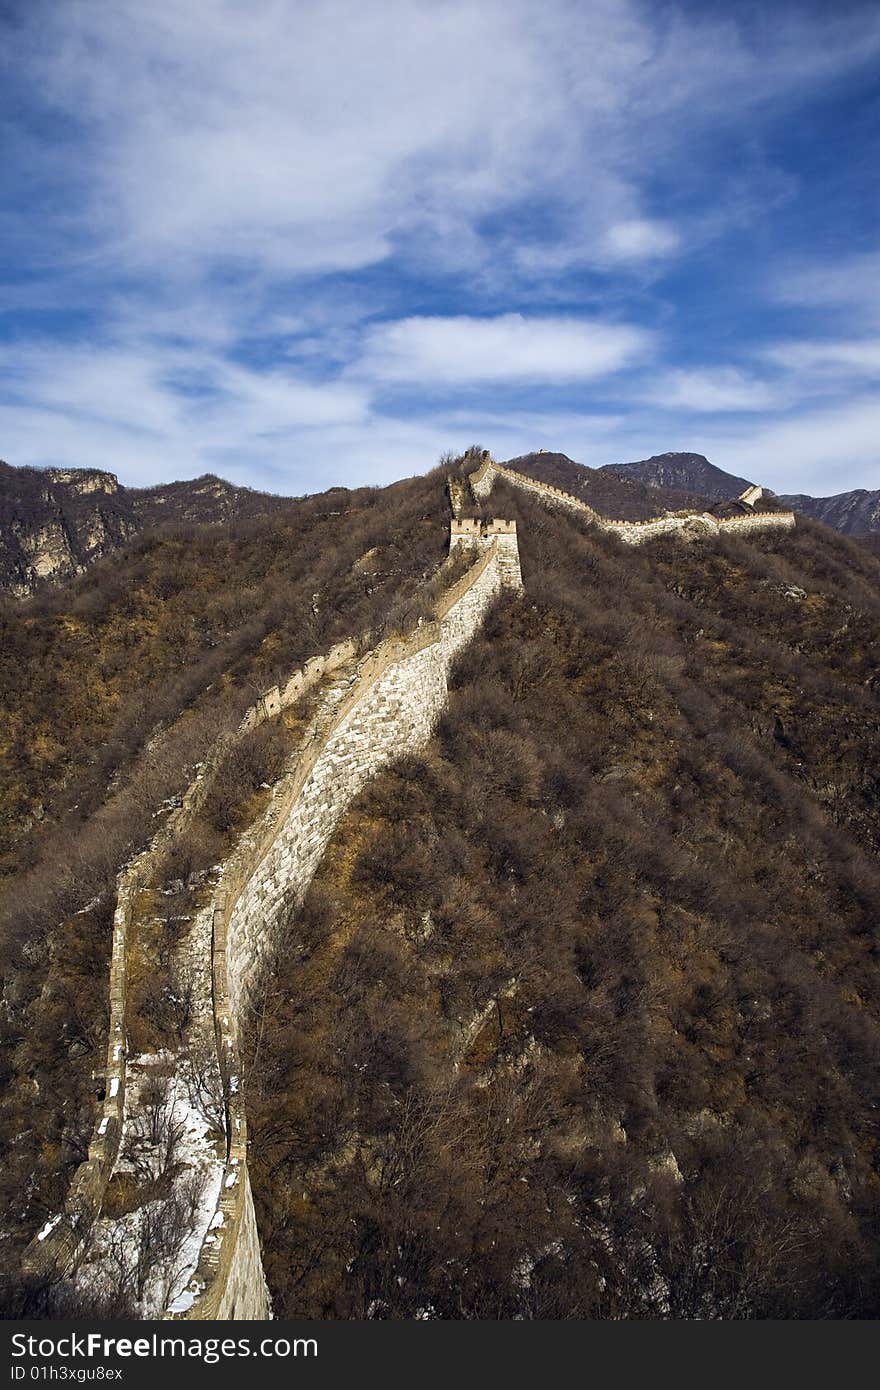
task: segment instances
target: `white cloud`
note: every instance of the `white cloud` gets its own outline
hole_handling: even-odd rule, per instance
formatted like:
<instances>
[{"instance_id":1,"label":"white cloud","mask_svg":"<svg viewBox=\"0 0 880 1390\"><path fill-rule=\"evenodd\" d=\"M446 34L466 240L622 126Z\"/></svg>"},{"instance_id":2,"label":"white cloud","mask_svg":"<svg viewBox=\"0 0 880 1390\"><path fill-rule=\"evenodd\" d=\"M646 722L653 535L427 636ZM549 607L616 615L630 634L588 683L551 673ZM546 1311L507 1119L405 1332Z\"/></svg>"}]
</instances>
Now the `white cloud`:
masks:
<instances>
[{"instance_id":1,"label":"white cloud","mask_svg":"<svg viewBox=\"0 0 880 1390\"><path fill-rule=\"evenodd\" d=\"M566 383L603 377L647 355L654 339L647 331L633 326L559 317L525 317L519 314L506 314L492 318L456 317L413 317L374 327L366 335L364 356L358 371L371 380L389 383L410 383L428 388L435 385L462 385L492 382Z\"/></svg>"},{"instance_id":2,"label":"white cloud","mask_svg":"<svg viewBox=\"0 0 880 1390\"><path fill-rule=\"evenodd\" d=\"M633 0L389 0L378 6L343 0L69 0L22 7L22 23L4 32L11 110L23 116L4 130L7 185L23 193L23 213L9 209L0 230L28 270L8 300L9 309L91 314L93 346L64 348L19 334L16 352L7 352L0 443L12 462L98 463L143 481L212 469L290 489L422 469L440 450L486 432L460 418L435 416L408 391L417 419L396 420L377 412L376 392L387 387L466 388L512 453L544 436L570 451L605 450L604 461L668 446L656 430L708 424L711 413L770 411L788 403L793 374L829 374L832 365L778 357L770 385L733 369L667 370L635 404L662 407L633 421L568 413L525 415L505 430L498 401L507 385L576 387L645 363L656 345L647 330L619 320L622 283L646 285L707 240L764 213L781 175L758 158L726 173L706 151L735 130L740 155L770 108L779 116L817 88L877 58L880 16L864 9L857 18L777 6L757 42L725 7L650 7ZM830 268L808 266L787 274L773 292L794 306L880 319L880 260L863 256ZM832 368L864 377L873 359L854 350ZM684 196L656 203L664 180ZM668 307L655 299L644 313L661 322ZM525 318L506 309L539 305ZM360 336L360 323L386 319Z\"/></svg>"},{"instance_id":3,"label":"white cloud","mask_svg":"<svg viewBox=\"0 0 880 1390\"><path fill-rule=\"evenodd\" d=\"M356 430L369 423L368 397L361 386L337 381L317 385L285 370L256 370L233 362L219 354L195 348L109 343L102 346L7 348L0 350L0 366L5 382L4 400L0 404L0 437L11 462L35 465L101 466L120 472L129 485L225 469L242 481L254 482L264 467L272 477L285 458L291 458L314 432L333 429Z\"/></svg>"},{"instance_id":4,"label":"white cloud","mask_svg":"<svg viewBox=\"0 0 880 1390\"><path fill-rule=\"evenodd\" d=\"M604 241L604 249L611 260L626 261L648 260L674 252L680 244L680 235L670 224L654 220L636 218L614 223L607 230Z\"/></svg>"},{"instance_id":5,"label":"white cloud","mask_svg":"<svg viewBox=\"0 0 880 1390\"><path fill-rule=\"evenodd\" d=\"M677 370L669 371L652 380L642 398L666 410L714 413L767 411L786 403L784 394L774 385L748 375L736 368L720 367L711 369Z\"/></svg>"},{"instance_id":6,"label":"white cloud","mask_svg":"<svg viewBox=\"0 0 880 1390\"><path fill-rule=\"evenodd\" d=\"M697 446L719 466L769 485L778 492L827 495L856 488L880 489L880 400L875 396L860 396L837 406L804 412L796 417L767 422L729 434L711 429Z\"/></svg>"},{"instance_id":7,"label":"white cloud","mask_svg":"<svg viewBox=\"0 0 880 1390\"><path fill-rule=\"evenodd\" d=\"M865 15L857 26L781 12L763 33L760 50L734 18L707 13L654 13L632 0L546 0L540 9L529 0L388 0L372 7L355 0L250 0L150 0L70 0L62 6L34 6L30 21L10 33L10 55L53 112L78 132L62 217L47 219L47 231L66 240L79 229L101 262L159 266L174 277L218 259L278 273L355 269L407 251L442 261L464 256L489 271L504 236L487 234L481 220L527 201L554 209L538 249L526 230L509 240L510 265L542 255L563 265L587 258L640 262L668 255L679 247L680 230L652 212L646 186L661 168L688 175L687 150L706 130L800 94L806 84L845 72L878 52L880 22ZM22 137L29 177L59 176L60 151L38 151L30 135ZM716 177L714 202L724 201L724 188Z\"/></svg>"},{"instance_id":8,"label":"white cloud","mask_svg":"<svg viewBox=\"0 0 880 1390\"><path fill-rule=\"evenodd\" d=\"M781 302L801 309L837 312L839 321L851 331L855 325L874 327L880 323L880 252L842 257L827 257L820 262L797 265L774 277L768 287L771 296Z\"/></svg>"},{"instance_id":9,"label":"white cloud","mask_svg":"<svg viewBox=\"0 0 880 1390\"><path fill-rule=\"evenodd\" d=\"M815 377L842 378L847 382L860 377L875 377L880 375L880 338L837 340L794 340L776 344L766 350L764 354L769 361L792 372L807 373Z\"/></svg>"}]
</instances>

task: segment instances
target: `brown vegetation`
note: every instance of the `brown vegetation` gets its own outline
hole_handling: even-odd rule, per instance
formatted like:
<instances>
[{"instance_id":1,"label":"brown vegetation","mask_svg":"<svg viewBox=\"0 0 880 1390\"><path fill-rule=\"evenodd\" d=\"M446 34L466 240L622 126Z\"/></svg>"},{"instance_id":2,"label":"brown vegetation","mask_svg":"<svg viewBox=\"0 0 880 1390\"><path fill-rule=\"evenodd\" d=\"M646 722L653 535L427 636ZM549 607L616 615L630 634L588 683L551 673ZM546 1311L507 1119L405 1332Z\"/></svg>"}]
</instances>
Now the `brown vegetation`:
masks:
<instances>
[{"instance_id":1,"label":"brown vegetation","mask_svg":"<svg viewBox=\"0 0 880 1390\"><path fill-rule=\"evenodd\" d=\"M105 1044L107 975L115 880L120 867L151 839L161 807L173 806L217 739L233 730L257 694L333 643L371 629L380 634L416 620L422 582L446 552L445 473L439 471L384 489L338 490L297 503L280 514L222 528L191 527L139 537L126 554L101 561L86 576L27 602L0 604L0 931L4 960L4 1010L0 1023L0 1114L7 1270L13 1272L21 1245L60 1204L73 1169L85 1156ZM195 878L256 809L253 800L278 764L265 731L231 759L193 836L175 852L191 862L170 867L170 878ZM167 956L171 932L151 945L142 963Z\"/></svg>"},{"instance_id":2,"label":"brown vegetation","mask_svg":"<svg viewBox=\"0 0 880 1390\"><path fill-rule=\"evenodd\" d=\"M302 912L289 923L250 1019L244 1057L255 1203L276 1315L322 1317L868 1317L880 1312L876 1117L880 1014L875 935L880 899L880 721L876 669L880 567L867 551L808 523L792 534L630 548L499 484L485 511L518 518L526 597L502 602L459 664L448 710L424 759L404 761L365 791L338 829ZM9 731L0 783L9 834L2 916L6 967L1 1115L6 1262L61 1201L71 1169L85 1154L102 1051L114 874L156 828L155 816L262 688L343 636L408 628L429 610L423 580L445 548L444 471L470 471L473 457L383 492L334 493L299 504L293 514L214 531L148 537L66 589L6 611L0 685ZM277 723L260 728L225 759L205 806L144 897L133 969L132 1046L147 1050L182 1037L188 989L168 971L212 866L256 813L295 732ZM174 1135L140 1174L137 1127L128 1141L135 1178L112 1188L111 1209L136 1216L140 1257L93 1313L129 1312L158 1250L173 1253L184 1216L150 1205L175 1164ZM8 1310L61 1316L64 1292L10 1287ZM141 1124L164 1134L162 1087L146 1096ZM222 1099L197 1087L192 1099L217 1119Z\"/></svg>"},{"instance_id":3,"label":"brown vegetation","mask_svg":"<svg viewBox=\"0 0 880 1390\"><path fill-rule=\"evenodd\" d=\"M378 778L340 825L301 915L290 924L251 1026L248 1090L251 1168L266 1268L278 1315L315 1317L868 1317L879 1311L876 1117L880 1006L877 960L880 722L871 649L880 619L876 562L848 542L815 528L753 542L659 543L635 554L512 493L491 498L494 512L519 515L526 598L502 605L462 659L448 712L428 753Z\"/></svg>"}]
</instances>

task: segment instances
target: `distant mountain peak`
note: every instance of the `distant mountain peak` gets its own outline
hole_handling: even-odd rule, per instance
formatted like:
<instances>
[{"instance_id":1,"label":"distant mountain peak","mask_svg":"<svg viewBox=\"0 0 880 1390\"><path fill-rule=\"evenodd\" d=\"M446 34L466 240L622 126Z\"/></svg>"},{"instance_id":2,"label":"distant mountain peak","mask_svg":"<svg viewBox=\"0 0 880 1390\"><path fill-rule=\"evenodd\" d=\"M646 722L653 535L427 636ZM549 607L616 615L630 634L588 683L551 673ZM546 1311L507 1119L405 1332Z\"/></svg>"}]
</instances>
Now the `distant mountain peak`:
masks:
<instances>
[{"instance_id":1,"label":"distant mountain peak","mask_svg":"<svg viewBox=\"0 0 880 1390\"><path fill-rule=\"evenodd\" d=\"M667 487L659 483L649 483L635 475L609 468L592 468L574 461L564 453L542 449L535 452L507 460L504 466L560 488L587 503L603 516L620 520L641 521L660 515L665 511L687 507L699 500L699 495L690 493L672 485Z\"/></svg>"},{"instance_id":2,"label":"distant mountain peak","mask_svg":"<svg viewBox=\"0 0 880 1390\"><path fill-rule=\"evenodd\" d=\"M730 474L710 463L704 455L691 452L667 451L644 460L617 465L606 465L603 470L622 476L634 478L650 486L679 490L715 501L731 500L740 496L752 484L752 480Z\"/></svg>"}]
</instances>

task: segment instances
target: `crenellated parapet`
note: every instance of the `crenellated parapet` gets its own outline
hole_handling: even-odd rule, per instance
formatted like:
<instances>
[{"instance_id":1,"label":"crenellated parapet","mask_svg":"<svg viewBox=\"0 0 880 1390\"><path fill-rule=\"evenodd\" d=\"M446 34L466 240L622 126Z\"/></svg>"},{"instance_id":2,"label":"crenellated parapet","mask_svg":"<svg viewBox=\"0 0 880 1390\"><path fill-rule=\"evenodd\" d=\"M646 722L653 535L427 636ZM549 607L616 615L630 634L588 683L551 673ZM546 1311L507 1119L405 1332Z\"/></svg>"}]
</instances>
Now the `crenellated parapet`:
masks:
<instances>
[{"instance_id":1,"label":"crenellated parapet","mask_svg":"<svg viewBox=\"0 0 880 1390\"><path fill-rule=\"evenodd\" d=\"M166 1316L185 1319L247 1319L271 1317L247 1165L247 1120L240 1088L239 1028L282 925L300 906L339 821L366 783L396 760L424 749L446 704L448 678L454 660L474 636L498 596L523 592L516 521L465 517L462 485L451 485L450 555L464 552L470 562L465 573L441 595L431 619L405 637L392 637L359 656L363 643L342 642L261 695L233 733L220 740L151 846L122 870L118 880L110 976L110 1013L105 1096L87 1158L75 1175L64 1211L43 1229L27 1249L24 1262L29 1273L74 1269L113 1172L125 1118L128 937L136 895L149 883L164 855L204 802L225 753L252 728L279 713L323 681L315 712L258 821L246 831L222 866L208 908L211 922L203 952L211 983L205 1026L225 1086L225 1142L215 1160L223 1169L214 1210L204 1213L204 1228L195 1232L187 1286ZM497 464L487 454L469 480L473 496L484 501L499 478L634 545L668 533L689 537L788 529L796 525L793 513L754 512L745 495L746 514L720 518L707 513L673 513L644 522L611 521L569 494Z\"/></svg>"},{"instance_id":2,"label":"crenellated parapet","mask_svg":"<svg viewBox=\"0 0 880 1390\"><path fill-rule=\"evenodd\" d=\"M660 517L638 522L634 522L604 517L587 504L560 489L503 466L486 454L478 468L468 478L474 497L479 501L486 501L497 479L501 479L518 489L535 496L543 503L574 513L599 529L615 535L626 544L638 545L662 535L675 534L685 540L728 533L739 534L776 529L793 529L796 524L794 512L751 512L742 516L719 518L708 512L670 512ZM741 500L750 508L763 496L763 489L751 487Z\"/></svg>"},{"instance_id":3,"label":"crenellated parapet","mask_svg":"<svg viewBox=\"0 0 880 1390\"><path fill-rule=\"evenodd\" d=\"M515 520L494 519L482 522L472 518L453 518L450 527L450 554L462 548L480 551L493 547L497 550L499 564L504 572L506 587L521 591L523 586L520 566L517 533Z\"/></svg>"}]
</instances>

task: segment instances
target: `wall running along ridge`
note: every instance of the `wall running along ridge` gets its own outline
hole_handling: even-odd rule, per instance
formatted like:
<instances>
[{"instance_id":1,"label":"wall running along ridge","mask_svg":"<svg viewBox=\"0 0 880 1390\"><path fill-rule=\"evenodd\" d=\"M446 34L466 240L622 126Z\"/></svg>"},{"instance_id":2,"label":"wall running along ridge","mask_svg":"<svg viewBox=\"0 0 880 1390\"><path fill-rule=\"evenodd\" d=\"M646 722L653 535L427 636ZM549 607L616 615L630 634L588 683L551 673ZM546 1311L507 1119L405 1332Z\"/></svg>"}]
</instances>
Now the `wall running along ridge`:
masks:
<instances>
[{"instance_id":1,"label":"wall running along ridge","mask_svg":"<svg viewBox=\"0 0 880 1390\"><path fill-rule=\"evenodd\" d=\"M451 663L479 628L490 605L502 591L522 592L515 522L476 524L450 538L450 553L464 544L478 556L467 572L439 601L433 621L418 628L408 639L389 639L352 666L356 646L349 641L307 664L284 687L265 692L246 715L236 735L219 743L176 810L147 850L119 874L112 957L106 1097L86 1162L76 1172L64 1210L31 1242L22 1261L26 1273L67 1272L74 1268L100 1209L118 1152L125 1102L125 1020L127 940L134 897L151 879L168 848L203 802L215 770L229 746L247 730L289 705L325 674L348 667L327 692L285 774L274 787L268 809L225 863L213 899L211 956L215 1040L226 1097L226 1154L219 1199L204 1235L197 1267L185 1293L176 1299L172 1319L264 1319L271 1316L248 1173L246 1116L238 1085L237 1027L280 919L299 906L341 815L370 778L396 759L424 747L445 704Z\"/></svg>"},{"instance_id":2,"label":"wall running along ridge","mask_svg":"<svg viewBox=\"0 0 880 1390\"><path fill-rule=\"evenodd\" d=\"M662 517L642 522L630 522L603 517L587 504L557 488L500 465L488 456L468 479L474 495L480 502L489 496L496 480L500 478L513 486L537 496L542 502L573 512L605 531L616 535L627 544L635 545L665 534L677 533L685 538L726 533L738 534L776 529L794 529L796 522L793 512L775 512L755 513L721 519L708 513L670 513Z\"/></svg>"},{"instance_id":3,"label":"wall running along ridge","mask_svg":"<svg viewBox=\"0 0 880 1390\"><path fill-rule=\"evenodd\" d=\"M371 652L329 690L259 823L243 836L224 868L214 897L212 943L213 1012L218 1056L227 1094L227 1149L220 1197L203 1241L196 1272L173 1318L238 1319L270 1317L246 1159L246 1117L238 1089L237 1024L282 915L298 908L341 815L369 779L401 755L418 751L428 741L446 700L446 685L451 662L477 631L491 602L503 590L522 591L515 521L482 522L459 516L466 501L462 485L450 479L451 523L450 553L463 546L478 551L478 560L441 601L434 620L405 640L391 639ZM105 1097L86 1160L73 1177L63 1212L51 1219L25 1250L22 1263L26 1275L64 1274L74 1268L99 1211L117 1157L124 1113L126 1073L125 1024L128 935L135 897L151 880L168 849L203 804L216 769L237 738L293 703L325 676L352 664L358 647L349 640L295 671L285 686L265 691L245 716L236 734L219 740L181 802L149 846L123 869L118 877L110 976L110 1010ZM475 499L487 499L497 478L577 515L635 545L661 534L708 535L794 528L793 513L757 513L729 518L680 513L641 523L609 520L566 492L501 466L488 456L468 480Z\"/></svg>"},{"instance_id":4,"label":"wall running along ridge","mask_svg":"<svg viewBox=\"0 0 880 1390\"><path fill-rule=\"evenodd\" d=\"M257 826L245 834L223 872L214 903L212 962L218 1053L228 1095L228 1154L218 1201L189 1290L192 1302L174 1317L205 1319L265 1318L269 1313L246 1161L247 1137L245 1109L238 1087L237 1025L281 919L299 907L336 826L350 803L372 777L403 755L415 753L427 743L446 702L448 673L456 656L474 636L493 600L504 590L522 592L515 524L505 522L503 531L491 523L469 541L480 557L439 602L435 620L404 640L391 638L362 659L353 673L330 689L286 775L276 785L269 810Z\"/></svg>"},{"instance_id":5,"label":"wall running along ridge","mask_svg":"<svg viewBox=\"0 0 880 1390\"><path fill-rule=\"evenodd\" d=\"M89 1146L88 1157L77 1169L70 1184L63 1211L50 1220L27 1246L21 1259L25 1276L43 1277L68 1274L74 1267L100 1210L118 1155L125 1110L126 1084L125 1022L129 933L133 909L138 893L149 885L173 842L184 833L206 800L215 772L228 752L247 732L295 702L326 675L352 661L357 645L350 639L331 648L327 654L313 658L294 672L283 688L275 687L263 693L246 713L236 733L218 740L187 790L179 807L174 810L146 849L127 864L117 876L109 987L109 1024L106 1063L104 1072L105 1094Z\"/></svg>"}]
</instances>

